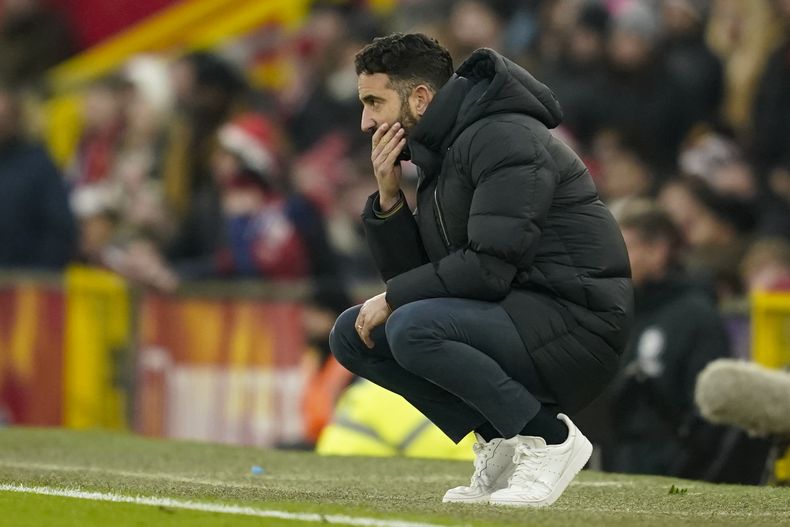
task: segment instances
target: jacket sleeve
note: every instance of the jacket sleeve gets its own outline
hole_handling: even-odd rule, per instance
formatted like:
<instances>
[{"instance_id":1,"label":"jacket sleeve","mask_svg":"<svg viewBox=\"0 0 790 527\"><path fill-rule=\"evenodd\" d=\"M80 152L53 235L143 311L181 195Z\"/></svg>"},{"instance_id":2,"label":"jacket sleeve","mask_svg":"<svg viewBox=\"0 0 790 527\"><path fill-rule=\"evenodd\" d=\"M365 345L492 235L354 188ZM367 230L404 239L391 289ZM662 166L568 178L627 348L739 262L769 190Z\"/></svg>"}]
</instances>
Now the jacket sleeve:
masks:
<instances>
[{"instance_id":1,"label":"jacket sleeve","mask_svg":"<svg viewBox=\"0 0 790 527\"><path fill-rule=\"evenodd\" d=\"M364 228L368 244L377 267L385 282L398 275L419 267L428 261L419 233L417 224L405 200L405 196L401 193L403 204L394 214L386 217L379 217L373 209L378 200L378 191L369 197L362 215Z\"/></svg>"},{"instance_id":2,"label":"jacket sleeve","mask_svg":"<svg viewBox=\"0 0 790 527\"><path fill-rule=\"evenodd\" d=\"M517 270L528 268L534 258L543 225L552 201L558 172L551 157L528 130L517 124L497 122L482 126L469 141L468 151L462 150L456 163L462 171L468 171L475 187L472 198L467 228L467 245L435 263L425 264L389 280L387 286L387 301L394 308L420 299L439 297L456 297L492 301L502 300L509 292Z\"/></svg>"}]
</instances>

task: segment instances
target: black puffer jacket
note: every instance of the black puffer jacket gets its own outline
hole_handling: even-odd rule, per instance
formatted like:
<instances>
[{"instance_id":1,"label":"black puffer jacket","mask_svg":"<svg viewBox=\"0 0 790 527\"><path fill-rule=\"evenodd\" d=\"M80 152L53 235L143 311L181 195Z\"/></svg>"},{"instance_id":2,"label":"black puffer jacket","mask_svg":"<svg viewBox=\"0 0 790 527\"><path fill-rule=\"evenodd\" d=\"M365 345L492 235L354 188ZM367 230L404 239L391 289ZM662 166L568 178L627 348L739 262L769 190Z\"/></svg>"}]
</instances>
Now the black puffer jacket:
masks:
<instances>
[{"instance_id":1,"label":"black puffer jacket","mask_svg":"<svg viewBox=\"0 0 790 527\"><path fill-rule=\"evenodd\" d=\"M439 297L462 297L501 303L515 323L542 377L564 410L571 412L587 404L614 375L625 340L633 301L627 255L618 226L598 197L587 169L571 149L548 132L561 121L561 110L551 91L523 69L490 49L475 51L436 96L408 139L413 161L421 170L415 215L405 208L383 220L372 211L378 195L371 195L363 216L371 251L387 284L387 300L393 308L421 299Z\"/></svg>"}]
</instances>

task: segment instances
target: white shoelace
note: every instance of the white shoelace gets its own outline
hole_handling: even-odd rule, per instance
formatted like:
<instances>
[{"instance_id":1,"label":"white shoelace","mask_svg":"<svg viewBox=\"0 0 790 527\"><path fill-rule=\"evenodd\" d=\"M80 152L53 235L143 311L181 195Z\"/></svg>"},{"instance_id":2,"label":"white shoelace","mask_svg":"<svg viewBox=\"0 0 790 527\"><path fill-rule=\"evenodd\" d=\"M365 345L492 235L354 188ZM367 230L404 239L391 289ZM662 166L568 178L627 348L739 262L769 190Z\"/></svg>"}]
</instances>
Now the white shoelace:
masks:
<instances>
[{"instance_id":1,"label":"white shoelace","mask_svg":"<svg viewBox=\"0 0 790 527\"><path fill-rule=\"evenodd\" d=\"M544 488L547 486L538 479L543 459L548 451L544 449L532 449L523 444L517 444L513 460L516 467L513 474L509 480L509 486L530 487L537 485Z\"/></svg>"},{"instance_id":2,"label":"white shoelace","mask_svg":"<svg viewBox=\"0 0 790 527\"><path fill-rule=\"evenodd\" d=\"M471 479L471 486L475 486L479 482L486 486L490 485L489 475L484 471L488 464L488 462L492 456L495 448L492 444L482 444L477 442L473 444L473 451L475 455L474 465L475 469Z\"/></svg>"}]
</instances>

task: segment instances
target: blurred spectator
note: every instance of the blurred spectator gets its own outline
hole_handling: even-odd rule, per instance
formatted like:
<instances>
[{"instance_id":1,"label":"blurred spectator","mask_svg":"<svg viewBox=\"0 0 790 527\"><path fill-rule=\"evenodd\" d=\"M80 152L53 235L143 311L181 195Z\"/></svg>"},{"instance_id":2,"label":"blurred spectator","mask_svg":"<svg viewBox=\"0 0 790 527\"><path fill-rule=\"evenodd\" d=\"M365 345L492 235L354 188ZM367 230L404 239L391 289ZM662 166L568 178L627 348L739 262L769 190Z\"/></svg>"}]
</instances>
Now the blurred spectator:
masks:
<instances>
[{"instance_id":1,"label":"blurred spectator","mask_svg":"<svg viewBox=\"0 0 790 527\"><path fill-rule=\"evenodd\" d=\"M354 56L357 51L381 32L370 18L361 13L345 14L340 8L323 6L311 15L295 44L295 63L299 69L292 85L281 93L280 100L287 130L296 153L303 153L318 145L326 137L339 135L348 147L359 146L363 139L358 132L359 118L359 104L356 85L357 81L354 65Z\"/></svg>"},{"instance_id":2,"label":"blurred spectator","mask_svg":"<svg viewBox=\"0 0 790 527\"><path fill-rule=\"evenodd\" d=\"M112 253L108 252L117 238L118 218L117 195L113 193L108 186L98 184L83 186L71 193L71 208L77 220L79 237L77 247L77 257L82 263L98 266L104 266Z\"/></svg>"},{"instance_id":3,"label":"blurred spectator","mask_svg":"<svg viewBox=\"0 0 790 527\"><path fill-rule=\"evenodd\" d=\"M4 0L0 5L0 81L17 86L36 87L45 71L68 57L75 49L74 42L65 17L58 15L39 0Z\"/></svg>"},{"instance_id":4,"label":"blurred spectator","mask_svg":"<svg viewBox=\"0 0 790 527\"><path fill-rule=\"evenodd\" d=\"M680 156L679 163L682 172L702 179L717 194L734 205L731 213L736 213L738 208L746 218L752 218L743 224L744 231L748 228L757 236L781 236L790 237L790 204L779 196L768 186L759 181L752 166L747 162L738 146L724 136L711 132L697 134L688 141Z\"/></svg>"},{"instance_id":5,"label":"blurred spectator","mask_svg":"<svg viewBox=\"0 0 790 527\"><path fill-rule=\"evenodd\" d=\"M634 149L622 144L621 140L615 133L599 133L594 142L592 152L596 159L594 174L596 185L603 200L612 208L616 208L621 204L635 198L650 196L653 189L653 177L651 168Z\"/></svg>"},{"instance_id":6,"label":"blurred spectator","mask_svg":"<svg viewBox=\"0 0 790 527\"><path fill-rule=\"evenodd\" d=\"M615 17L608 52L610 64L608 77L595 102L598 122L597 130L613 130L646 160L655 167L659 175L673 172L679 146L688 131L696 109L691 108L691 104L661 55L660 41L662 34L661 24L657 14L641 3L635 3Z\"/></svg>"},{"instance_id":7,"label":"blurred spectator","mask_svg":"<svg viewBox=\"0 0 790 527\"><path fill-rule=\"evenodd\" d=\"M703 180L687 178L670 181L659 192L659 200L681 232L684 241L688 246L684 260L685 265L690 275L704 284L710 284L715 290L719 302L740 295L741 289L738 267L745 250L744 234L754 226L754 210L740 199L733 199L716 193Z\"/></svg>"},{"instance_id":8,"label":"blurred spectator","mask_svg":"<svg viewBox=\"0 0 790 527\"><path fill-rule=\"evenodd\" d=\"M748 291L790 291L790 243L786 239L772 238L766 238L758 241L751 245L741 265L743 280Z\"/></svg>"},{"instance_id":9,"label":"blurred spectator","mask_svg":"<svg viewBox=\"0 0 790 527\"><path fill-rule=\"evenodd\" d=\"M43 147L28 142L21 134L22 129L19 100L14 92L0 85L0 188L0 268L61 269L73 255L75 236L74 221L69 209L65 185L60 173Z\"/></svg>"},{"instance_id":10,"label":"blurred spectator","mask_svg":"<svg viewBox=\"0 0 790 527\"><path fill-rule=\"evenodd\" d=\"M247 113L222 126L217 135L219 144L213 150L211 159L212 177L219 196L207 191L200 194L171 255L175 271L181 279L192 279L225 276L258 276L273 279L293 279L306 277L310 271L306 241L297 230L293 218L288 216L286 199L275 189L282 172L279 164L276 131L270 122L257 114Z\"/></svg>"},{"instance_id":11,"label":"blurred spectator","mask_svg":"<svg viewBox=\"0 0 790 527\"><path fill-rule=\"evenodd\" d=\"M636 202L624 210L619 220L628 250L635 289L635 319L630 339L622 358L624 368L613 383L611 404L614 444L604 457L604 469L617 472L656 474L696 478L704 477L717 452L716 431L704 423L695 410L693 395L697 375L709 361L728 355L727 336L711 295L699 289L683 276L678 257L681 238L670 217L659 207L649 202Z\"/></svg>"},{"instance_id":12,"label":"blurred spectator","mask_svg":"<svg viewBox=\"0 0 790 527\"><path fill-rule=\"evenodd\" d=\"M448 23L448 39L445 43L452 56L462 60L469 56L474 51L479 48L486 47L498 50L503 50L504 44L503 38L505 33L504 18L508 13L507 5L502 2L478 0L462 0L453 4L450 9Z\"/></svg>"},{"instance_id":13,"label":"blurred spectator","mask_svg":"<svg viewBox=\"0 0 790 527\"><path fill-rule=\"evenodd\" d=\"M785 161L773 169L768 176L768 188L777 198L781 199L785 206L790 207L790 152L788 152ZM785 236L789 235L785 232Z\"/></svg>"},{"instance_id":14,"label":"blurred spectator","mask_svg":"<svg viewBox=\"0 0 790 527\"><path fill-rule=\"evenodd\" d=\"M679 85L688 103L689 119L693 124L700 121L717 122L719 109L723 94L723 69L719 59L709 48L704 39L704 32L708 6L707 0L664 0L662 8L663 20L667 35L665 50L669 72Z\"/></svg>"},{"instance_id":15,"label":"blurred spectator","mask_svg":"<svg viewBox=\"0 0 790 527\"><path fill-rule=\"evenodd\" d=\"M735 130L739 138L744 138L749 131L751 114L758 81L769 55L774 48L781 34L781 26L769 0L748 1L740 0L712 0L707 35L707 40L712 50L720 57L724 64L724 95L723 115L726 124Z\"/></svg>"},{"instance_id":16,"label":"blurred spectator","mask_svg":"<svg viewBox=\"0 0 790 527\"><path fill-rule=\"evenodd\" d=\"M83 130L70 171L74 186L92 185L106 182L112 175L116 153L122 140L125 129L124 111L128 85L120 76L111 76L99 80L91 84L86 91L83 104Z\"/></svg>"},{"instance_id":17,"label":"blurred spectator","mask_svg":"<svg viewBox=\"0 0 790 527\"><path fill-rule=\"evenodd\" d=\"M532 11L537 14L537 33L532 43L532 48L524 60L532 69L545 67L549 68L561 61L565 47L568 41L576 27L577 15L580 4L578 0L535 1L536 5Z\"/></svg>"},{"instance_id":18,"label":"blurred spectator","mask_svg":"<svg viewBox=\"0 0 790 527\"><path fill-rule=\"evenodd\" d=\"M609 31L610 17L606 8L596 0L588 0L582 4L559 61L543 64L536 73L543 82L553 90L561 104L564 116L564 124L582 144L589 145L595 130L595 94L603 89L606 58L606 47Z\"/></svg>"},{"instance_id":19,"label":"blurred spectator","mask_svg":"<svg viewBox=\"0 0 790 527\"><path fill-rule=\"evenodd\" d=\"M164 143L164 130L166 119L170 114L170 93L167 89L168 71L164 61L151 57L140 56L128 62L124 68L123 77L129 86L123 110L124 132L116 153L112 177L115 192L118 198L119 218L118 235L124 239L145 238L153 241L160 247L171 240L175 229L174 220L165 202L163 185L160 178Z\"/></svg>"},{"instance_id":20,"label":"blurred spectator","mask_svg":"<svg viewBox=\"0 0 790 527\"><path fill-rule=\"evenodd\" d=\"M756 94L754 110L754 156L761 169L770 170L781 162L790 150L790 0L773 0L784 23L783 41L769 57Z\"/></svg>"},{"instance_id":21,"label":"blurred spectator","mask_svg":"<svg viewBox=\"0 0 790 527\"><path fill-rule=\"evenodd\" d=\"M370 195L377 191L375 179L370 171L370 156L364 156L358 161L349 163L348 178L337 190L337 206L332 209L329 219L329 231L334 246L337 250L345 277L351 283L355 282L374 283L380 281L380 275L373 261L366 242L362 220L359 210L359 203L364 203Z\"/></svg>"},{"instance_id":22,"label":"blurred spectator","mask_svg":"<svg viewBox=\"0 0 790 527\"><path fill-rule=\"evenodd\" d=\"M139 57L129 63L122 74L101 79L88 87L83 104L83 132L71 167L72 207L80 222L79 258L91 264L116 266L117 262L107 260L117 256L117 250L135 240L146 239L162 245L172 237L173 225L167 212L161 184L155 177L161 158L162 129L167 106L166 97L154 84L165 82L163 64L153 59Z\"/></svg>"},{"instance_id":23,"label":"blurred spectator","mask_svg":"<svg viewBox=\"0 0 790 527\"><path fill-rule=\"evenodd\" d=\"M176 113L171 122L168 133L162 177L167 201L181 219L190 213L191 204L202 199L198 196L203 192L214 192L215 186L211 173L211 156L215 149L218 128L233 116L243 111L247 103L248 88L242 74L222 58L206 52L194 52L178 60L173 67L171 78Z\"/></svg>"}]
</instances>

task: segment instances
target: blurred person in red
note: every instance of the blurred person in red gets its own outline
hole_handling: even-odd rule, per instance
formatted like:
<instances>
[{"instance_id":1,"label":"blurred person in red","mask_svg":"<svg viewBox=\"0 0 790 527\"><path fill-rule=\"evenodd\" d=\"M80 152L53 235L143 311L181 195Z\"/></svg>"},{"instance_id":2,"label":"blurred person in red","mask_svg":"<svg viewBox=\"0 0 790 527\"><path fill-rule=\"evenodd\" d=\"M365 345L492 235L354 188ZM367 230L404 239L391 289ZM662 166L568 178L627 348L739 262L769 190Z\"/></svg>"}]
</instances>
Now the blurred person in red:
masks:
<instances>
[{"instance_id":1,"label":"blurred person in red","mask_svg":"<svg viewBox=\"0 0 790 527\"><path fill-rule=\"evenodd\" d=\"M170 255L174 271L181 280L223 276L263 277L275 280L305 278L310 272L307 246L286 209L286 198L276 189L280 175L276 131L270 122L259 114L243 114L222 126L217 135L217 145L211 156L212 179L219 195L203 193L196 202Z\"/></svg>"},{"instance_id":2,"label":"blurred person in red","mask_svg":"<svg viewBox=\"0 0 790 527\"><path fill-rule=\"evenodd\" d=\"M87 263L118 268L117 256L124 247L142 240L149 240L160 246L172 237L173 225L165 203L161 184L155 177L161 158L161 146L164 118L167 112L166 93L161 89L166 69L163 63L152 58L137 57L126 65L121 73L101 80L90 86L84 98L83 114L84 128L71 168L71 197L72 207L80 222L80 258Z\"/></svg>"},{"instance_id":3,"label":"blurred person in red","mask_svg":"<svg viewBox=\"0 0 790 527\"><path fill-rule=\"evenodd\" d=\"M85 92L82 111L83 129L74 158L69 169L71 182L76 187L103 183L112 177L117 152L121 145L126 126L124 110L130 86L122 77L113 75L101 79L91 84Z\"/></svg>"},{"instance_id":4,"label":"blurred person in red","mask_svg":"<svg viewBox=\"0 0 790 527\"><path fill-rule=\"evenodd\" d=\"M20 102L16 93L0 84L0 194L0 268L62 269L74 255L75 241L74 219L69 208L64 180L43 146L27 141L21 131L23 127Z\"/></svg>"}]
</instances>

